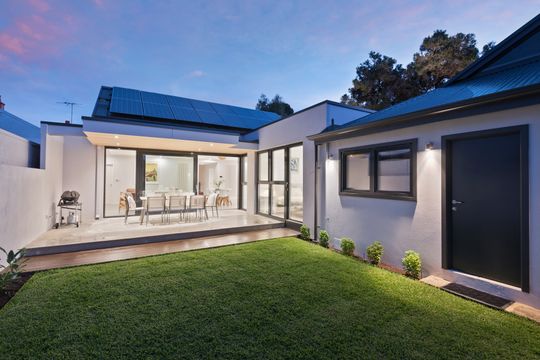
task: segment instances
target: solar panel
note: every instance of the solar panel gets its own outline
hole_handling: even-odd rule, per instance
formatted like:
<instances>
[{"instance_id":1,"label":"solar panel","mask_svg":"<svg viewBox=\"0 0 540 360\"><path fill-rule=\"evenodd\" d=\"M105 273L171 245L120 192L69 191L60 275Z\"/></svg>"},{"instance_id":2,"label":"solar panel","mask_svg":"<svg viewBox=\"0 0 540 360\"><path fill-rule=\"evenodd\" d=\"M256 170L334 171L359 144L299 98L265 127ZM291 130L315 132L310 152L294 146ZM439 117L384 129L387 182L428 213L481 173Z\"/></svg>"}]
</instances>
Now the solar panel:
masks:
<instances>
[{"instance_id":1,"label":"solar panel","mask_svg":"<svg viewBox=\"0 0 540 360\"><path fill-rule=\"evenodd\" d=\"M191 107L189 108L177 106L171 106L171 109L173 113L174 119L184 121L189 121L200 122L201 120L199 116L196 111L192 108Z\"/></svg>"},{"instance_id":2,"label":"solar panel","mask_svg":"<svg viewBox=\"0 0 540 360\"><path fill-rule=\"evenodd\" d=\"M141 93L141 97L143 102L154 103L159 104L168 105L167 97L164 95L155 93L145 92L139 92Z\"/></svg>"},{"instance_id":3,"label":"solar panel","mask_svg":"<svg viewBox=\"0 0 540 360\"><path fill-rule=\"evenodd\" d=\"M190 99L191 105L197 110L202 110L210 112L214 112L214 110L210 104L210 103L203 101L196 100L192 99Z\"/></svg>"},{"instance_id":4,"label":"solar panel","mask_svg":"<svg viewBox=\"0 0 540 360\"><path fill-rule=\"evenodd\" d=\"M117 87L113 87L109 109L111 113L141 116L153 118L195 122L213 125L217 125L241 128L254 128L279 118L276 114L264 112L227 105L214 103L174 96Z\"/></svg>"},{"instance_id":5,"label":"solar panel","mask_svg":"<svg viewBox=\"0 0 540 360\"><path fill-rule=\"evenodd\" d=\"M140 101L141 99L140 95L140 91L136 90L123 88L115 87L114 86L112 94L112 98L113 100L116 98L121 98L130 100L135 101Z\"/></svg>"},{"instance_id":6,"label":"solar panel","mask_svg":"<svg viewBox=\"0 0 540 360\"><path fill-rule=\"evenodd\" d=\"M216 112L212 111L196 110L202 122L209 124L234 126L234 125L226 123Z\"/></svg>"},{"instance_id":7,"label":"solar panel","mask_svg":"<svg viewBox=\"0 0 540 360\"><path fill-rule=\"evenodd\" d=\"M227 105L212 103L211 104L212 108L219 114L235 114L231 106Z\"/></svg>"},{"instance_id":8,"label":"solar panel","mask_svg":"<svg viewBox=\"0 0 540 360\"><path fill-rule=\"evenodd\" d=\"M167 98L168 102L171 107L173 106L184 107L193 109L190 100L185 98L173 96L167 96Z\"/></svg>"},{"instance_id":9,"label":"solar panel","mask_svg":"<svg viewBox=\"0 0 540 360\"><path fill-rule=\"evenodd\" d=\"M142 104L143 106L143 110L144 116L161 118L168 119L174 119L173 114L168 104L160 104L154 103L144 102Z\"/></svg>"},{"instance_id":10,"label":"solar panel","mask_svg":"<svg viewBox=\"0 0 540 360\"><path fill-rule=\"evenodd\" d=\"M143 110L141 101L134 101L126 99L118 98L113 98L111 102L110 108L110 112L141 116L143 115Z\"/></svg>"}]
</instances>

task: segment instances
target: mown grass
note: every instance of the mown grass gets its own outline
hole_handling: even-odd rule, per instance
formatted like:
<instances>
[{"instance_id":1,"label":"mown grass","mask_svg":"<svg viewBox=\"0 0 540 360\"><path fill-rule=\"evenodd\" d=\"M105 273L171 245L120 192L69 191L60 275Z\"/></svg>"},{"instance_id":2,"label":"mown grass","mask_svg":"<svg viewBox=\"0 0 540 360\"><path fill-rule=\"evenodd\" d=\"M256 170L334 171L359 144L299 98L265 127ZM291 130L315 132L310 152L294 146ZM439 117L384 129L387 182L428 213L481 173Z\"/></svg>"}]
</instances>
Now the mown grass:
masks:
<instances>
[{"instance_id":1,"label":"mown grass","mask_svg":"<svg viewBox=\"0 0 540 360\"><path fill-rule=\"evenodd\" d=\"M220 358L247 359L280 358L326 359L333 358L458 359L462 358L503 359L528 359L540 357L540 326L530 321L467 301L420 283L293 238L284 238L236 246L152 257L135 260L43 272L35 275L0 313L0 348L4 359L69 359L102 358L112 359L167 358L199 359Z\"/></svg>"}]
</instances>

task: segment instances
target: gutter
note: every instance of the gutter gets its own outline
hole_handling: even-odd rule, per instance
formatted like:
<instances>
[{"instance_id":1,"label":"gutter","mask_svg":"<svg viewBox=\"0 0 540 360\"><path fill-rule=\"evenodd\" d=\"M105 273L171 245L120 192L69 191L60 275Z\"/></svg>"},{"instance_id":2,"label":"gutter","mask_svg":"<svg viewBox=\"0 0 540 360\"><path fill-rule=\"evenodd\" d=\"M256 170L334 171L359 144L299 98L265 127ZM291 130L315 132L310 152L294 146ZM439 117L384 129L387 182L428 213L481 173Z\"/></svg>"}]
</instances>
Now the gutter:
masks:
<instances>
[{"instance_id":1,"label":"gutter","mask_svg":"<svg viewBox=\"0 0 540 360\"><path fill-rule=\"evenodd\" d=\"M372 133L385 131L439 121L446 120L442 115L449 115L456 111L470 109L480 106L519 98L540 93L540 84L537 84L529 86L474 98L437 106L423 110L396 116L385 119L364 123L348 127L344 127L334 130L308 136L307 138L319 144L324 142ZM535 99L538 103L540 99Z\"/></svg>"}]
</instances>

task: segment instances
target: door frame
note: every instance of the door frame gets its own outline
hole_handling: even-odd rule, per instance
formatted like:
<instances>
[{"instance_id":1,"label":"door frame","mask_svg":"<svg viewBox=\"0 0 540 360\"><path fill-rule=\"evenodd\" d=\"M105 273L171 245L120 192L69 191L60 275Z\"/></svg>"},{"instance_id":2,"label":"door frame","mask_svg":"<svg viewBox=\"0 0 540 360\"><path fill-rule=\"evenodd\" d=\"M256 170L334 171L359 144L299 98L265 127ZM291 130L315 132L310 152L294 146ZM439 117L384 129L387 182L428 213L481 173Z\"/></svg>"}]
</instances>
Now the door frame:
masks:
<instances>
[{"instance_id":1,"label":"door frame","mask_svg":"<svg viewBox=\"0 0 540 360\"><path fill-rule=\"evenodd\" d=\"M301 224L301 221L295 220L289 218L289 207L290 203L289 194L290 170L289 156L290 148L294 147L303 146L303 142L297 142L289 144L258 151L255 154L255 184L256 214L268 217L294 225L297 224ZM272 204L273 200L272 191L273 184L280 185L284 185L285 190L284 192L285 210L284 217L279 217L272 214ZM273 180L273 151L277 150L284 150L285 154L284 158L285 174L284 180L276 181ZM268 214L260 212L259 195L259 184L265 184L269 185L269 209ZM259 161L259 154L268 153L268 180L259 180L259 170L260 166Z\"/></svg>"},{"instance_id":2,"label":"door frame","mask_svg":"<svg viewBox=\"0 0 540 360\"><path fill-rule=\"evenodd\" d=\"M448 135L441 138L441 149L442 211L442 267L445 269L452 269L451 247L452 245L451 203L452 175L452 142L458 140L490 137L503 135L518 134L520 137L520 160L521 164L520 179L520 219L521 269L521 291L529 292L529 125L514 126Z\"/></svg>"}]
</instances>

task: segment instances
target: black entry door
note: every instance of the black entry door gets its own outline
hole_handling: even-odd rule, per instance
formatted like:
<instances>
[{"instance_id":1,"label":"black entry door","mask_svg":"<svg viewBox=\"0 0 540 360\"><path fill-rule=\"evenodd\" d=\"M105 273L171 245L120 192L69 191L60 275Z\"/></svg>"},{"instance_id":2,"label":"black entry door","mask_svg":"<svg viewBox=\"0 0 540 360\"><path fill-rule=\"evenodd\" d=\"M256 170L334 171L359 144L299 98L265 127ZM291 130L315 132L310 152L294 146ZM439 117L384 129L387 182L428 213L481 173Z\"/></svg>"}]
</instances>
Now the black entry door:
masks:
<instances>
[{"instance_id":1,"label":"black entry door","mask_svg":"<svg viewBox=\"0 0 540 360\"><path fill-rule=\"evenodd\" d=\"M446 200L448 239L447 245L449 268L516 286L522 286L522 265L524 239L522 231L523 203L523 171L524 167L522 153L522 131L490 132L486 134L469 135L447 139L446 145L447 153L447 193Z\"/></svg>"}]
</instances>

